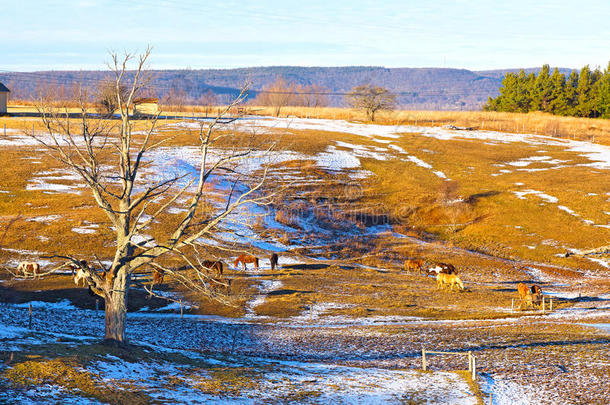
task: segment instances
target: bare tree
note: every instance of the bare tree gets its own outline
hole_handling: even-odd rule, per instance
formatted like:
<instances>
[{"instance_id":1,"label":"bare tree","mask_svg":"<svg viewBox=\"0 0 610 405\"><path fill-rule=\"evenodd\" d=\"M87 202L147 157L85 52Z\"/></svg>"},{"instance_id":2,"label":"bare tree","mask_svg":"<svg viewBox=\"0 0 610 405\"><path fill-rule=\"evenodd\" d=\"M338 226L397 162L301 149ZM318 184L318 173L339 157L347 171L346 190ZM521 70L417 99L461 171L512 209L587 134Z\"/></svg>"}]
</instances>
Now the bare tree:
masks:
<instances>
[{"instance_id":1,"label":"bare tree","mask_svg":"<svg viewBox=\"0 0 610 405\"><path fill-rule=\"evenodd\" d=\"M263 87L263 89L254 100L252 104L273 107L275 117L279 116L282 108L291 105L295 96L294 84L288 84L281 76L277 76L275 82L269 85Z\"/></svg>"},{"instance_id":2,"label":"bare tree","mask_svg":"<svg viewBox=\"0 0 610 405\"><path fill-rule=\"evenodd\" d=\"M328 89L314 84L309 86L302 86L300 85L295 87L296 94L295 99L292 105L299 106L312 107L316 108L319 107L324 107L328 106L329 102L327 97Z\"/></svg>"},{"instance_id":3,"label":"bare tree","mask_svg":"<svg viewBox=\"0 0 610 405\"><path fill-rule=\"evenodd\" d=\"M203 93L203 94L200 99L200 103L204 108L206 116L207 118L211 111L214 106L218 104L217 96L216 95L212 90L208 90L207 92Z\"/></svg>"},{"instance_id":4,"label":"bare tree","mask_svg":"<svg viewBox=\"0 0 610 405\"><path fill-rule=\"evenodd\" d=\"M111 117L119 107L119 100L117 96L116 85L114 80L109 79L100 82L97 87L95 96L98 112L104 117ZM120 83L120 94L123 100L127 99L129 89L124 83Z\"/></svg>"},{"instance_id":5,"label":"bare tree","mask_svg":"<svg viewBox=\"0 0 610 405\"><path fill-rule=\"evenodd\" d=\"M355 86L346 97L346 102L353 108L364 110L366 113L369 120L374 122L376 112L382 110L392 110L395 106L396 100L396 96L388 90L384 88L370 85Z\"/></svg>"},{"instance_id":6,"label":"bare tree","mask_svg":"<svg viewBox=\"0 0 610 405\"><path fill-rule=\"evenodd\" d=\"M128 291L133 282L132 273L159 271L167 273L185 287L207 297L229 303L232 299L214 288L214 281L200 259L203 249L210 248L202 241L212 237L225 220L245 204L266 204L270 200L258 192L266 177L266 171L255 181L246 181L236 168L254 151L253 147L233 147L211 150L212 144L234 145L237 141L222 138L238 136L231 131L216 132L215 128L231 121L221 117L246 97L246 88L209 123L201 123L198 132L197 164L195 172L172 173L168 168L157 168L165 177L151 179L147 177L155 165L154 155L171 139L162 131L157 131L157 117L150 118L144 132L141 123L136 131L128 113L135 97L144 89L150 79L144 70L151 48L138 57L127 53L123 58L113 53L110 67L114 75L114 88L121 120L93 120L86 113L86 98L82 93L78 100L81 106L82 117L76 125L65 112L58 111L43 104L38 106L46 130L44 134L34 133L30 134L57 160L80 176L89 188L98 207L105 213L114 232L113 239L116 246L108 266L98 258L97 270L77 257L61 254L55 256L64 258L78 268L77 276L85 280L90 289L105 300L105 341L119 345L126 341L125 330ZM221 174L229 178L229 186L216 193L205 192L215 177ZM135 61L135 69L131 72L127 66ZM128 93L123 93L123 85L127 85ZM180 207L179 213L170 209Z\"/></svg>"}]
</instances>

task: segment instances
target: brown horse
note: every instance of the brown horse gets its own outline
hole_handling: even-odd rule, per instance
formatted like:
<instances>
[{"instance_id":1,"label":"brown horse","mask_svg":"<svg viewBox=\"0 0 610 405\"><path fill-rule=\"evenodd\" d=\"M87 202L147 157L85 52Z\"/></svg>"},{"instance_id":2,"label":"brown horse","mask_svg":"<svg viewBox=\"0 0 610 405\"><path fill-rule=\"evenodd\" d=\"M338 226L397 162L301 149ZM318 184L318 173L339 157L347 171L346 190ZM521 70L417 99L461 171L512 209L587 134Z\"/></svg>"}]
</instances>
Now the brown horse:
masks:
<instances>
[{"instance_id":1,"label":"brown horse","mask_svg":"<svg viewBox=\"0 0 610 405\"><path fill-rule=\"evenodd\" d=\"M152 284L154 285L163 283L164 279L164 272L163 272L159 270L154 270L153 273L152 280Z\"/></svg>"},{"instance_id":2,"label":"brown horse","mask_svg":"<svg viewBox=\"0 0 610 405\"><path fill-rule=\"evenodd\" d=\"M221 261L217 261L207 260L202 262L203 267L204 267L209 270L214 272L216 278L221 278L224 270L224 263Z\"/></svg>"},{"instance_id":3,"label":"brown horse","mask_svg":"<svg viewBox=\"0 0 610 405\"><path fill-rule=\"evenodd\" d=\"M517 286L517 289L519 297L521 304L521 308L524 304L528 307L532 306L532 293L530 289L523 283L519 283Z\"/></svg>"},{"instance_id":4,"label":"brown horse","mask_svg":"<svg viewBox=\"0 0 610 405\"><path fill-rule=\"evenodd\" d=\"M423 268L423 260L419 259L406 259L404 263L404 270L408 272L414 271L413 272L421 273Z\"/></svg>"},{"instance_id":5,"label":"brown horse","mask_svg":"<svg viewBox=\"0 0 610 405\"><path fill-rule=\"evenodd\" d=\"M278 263L278 255L275 253L274 253L270 256L271 270L274 271Z\"/></svg>"},{"instance_id":6,"label":"brown horse","mask_svg":"<svg viewBox=\"0 0 610 405\"><path fill-rule=\"evenodd\" d=\"M259 268L259 259L256 257L252 255L245 254L241 254L235 259L234 264L235 267L238 267L239 263L243 264L244 271L245 270L247 269L246 264L248 263L252 263L254 264L256 269L258 270Z\"/></svg>"}]
</instances>

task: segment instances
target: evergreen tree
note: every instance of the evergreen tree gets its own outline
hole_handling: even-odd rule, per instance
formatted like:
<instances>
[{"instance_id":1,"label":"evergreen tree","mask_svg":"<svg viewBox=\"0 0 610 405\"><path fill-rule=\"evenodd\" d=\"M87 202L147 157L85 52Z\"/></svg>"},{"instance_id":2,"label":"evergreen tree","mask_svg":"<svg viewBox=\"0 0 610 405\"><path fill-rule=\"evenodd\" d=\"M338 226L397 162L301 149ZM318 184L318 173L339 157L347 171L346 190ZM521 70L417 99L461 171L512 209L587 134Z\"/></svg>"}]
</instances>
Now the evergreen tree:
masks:
<instances>
[{"instance_id":1,"label":"evergreen tree","mask_svg":"<svg viewBox=\"0 0 610 405\"><path fill-rule=\"evenodd\" d=\"M532 87L533 91L531 92L532 96L532 100L530 110L550 112L551 110L551 100L553 91L550 74L549 76L550 69L549 65L545 63L535 79Z\"/></svg>"},{"instance_id":2,"label":"evergreen tree","mask_svg":"<svg viewBox=\"0 0 610 405\"><path fill-rule=\"evenodd\" d=\"M576 115L576 108L578 103L577 98L577 88L579 80L579 73L573 70L570 74L567 81L566 86L565 97L568 104L568 108L565 115Z\"/></svg>"},{"instance_id":3,"label":"evergreen tree","mask_svg":"<svg viewBox=\"0 0 610 405\"><path fill-rule=\"evenodd\" d=\"M566 80L564 75L560 73L558 69L555 68L550 78L551 86L551 90L550 101L549 103L550 107L548 111L554 114L561 115L565 115L569 114L569 102L567 98L566 91Z\"/></svg>"},{"instance_id":4,"label":"evergreen tree","mask_svg":"<svg viewBox=\"0 0 610 405\"><path fill-rule=\"evenodd\" d=\"M575 109L576 115L582 117L589 117L592 111L591 96L592 87L591 74L590 68L587 64L581 71L579 77L578 85L576 89L577 105L576 103Z\"/></svg>"},{"instance_id":5,"label":"evergreen tree","mask_svg":"<svg viewBox=\"0 0 610 405\"><path fill-rule=\"evenodd\" d=\"M589 96L589 100L590 110L588 117L595 118L599 117L601 114L600 108L601 98L601 89L603 74L598 66L590 75L591 85L591 91Z\"/></svg>"},{"instance_id":6,"label":"evergreen tree","mask_svg":"<svg viewBox=\"0 0 610 405\"><path fill-rule=\"evenodd\" d=\"M598 109L602 118L610 118L610 63L609 63L600 80L599 91L599 104Z\"/></svg>"}]
</instances>

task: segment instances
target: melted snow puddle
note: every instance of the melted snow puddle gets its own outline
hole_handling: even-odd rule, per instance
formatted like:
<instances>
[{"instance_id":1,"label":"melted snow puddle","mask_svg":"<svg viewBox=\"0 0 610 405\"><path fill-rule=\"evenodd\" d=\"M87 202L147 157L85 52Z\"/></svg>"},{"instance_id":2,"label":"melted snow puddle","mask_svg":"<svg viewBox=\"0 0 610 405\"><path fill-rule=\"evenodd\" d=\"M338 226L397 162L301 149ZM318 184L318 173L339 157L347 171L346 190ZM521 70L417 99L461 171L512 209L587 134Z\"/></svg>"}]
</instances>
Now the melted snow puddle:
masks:
<instances>
[{"instance_id":1,"label":"melted snow puddle","mask_svg":"<svg viewBox=\"0 0 610 405\"><path fill-rule=\"evenodd\" d=\"M593 327L600 330L606 334L610 335L610 323L585 323L582 325Z\"/></svg>"},{"instance_id":2,"label":"melted snow puddle","mask_svg":"<svg viewBox=\"0 0 610 405\"><path fill-rule=\"evenodd\" d=\"M246 303L245 310L245 314L244 318L248 319L259 318L266 318L266 316L261 316L257 315L254 309L259 305L263 304L268 294L272 291L279 289L283 284L280 280L260 280L260 284L258 287L260 294L255 295L253 299Z\"/></svg>"},{"instance_id":3,"label":"melted snow puddle","mask_svg":"<svg viewBox=\"0 0 610 405\"><path fill-rule=\"evenodd\" d=\"M541 403L542 396L539 388L520 384L504 379L500 376L493 377L485 374L484 379L481 385L481 390L485 393L487 398L492 394L492 404L497 405L528 405Z\"/></svg>"}]
</instances>

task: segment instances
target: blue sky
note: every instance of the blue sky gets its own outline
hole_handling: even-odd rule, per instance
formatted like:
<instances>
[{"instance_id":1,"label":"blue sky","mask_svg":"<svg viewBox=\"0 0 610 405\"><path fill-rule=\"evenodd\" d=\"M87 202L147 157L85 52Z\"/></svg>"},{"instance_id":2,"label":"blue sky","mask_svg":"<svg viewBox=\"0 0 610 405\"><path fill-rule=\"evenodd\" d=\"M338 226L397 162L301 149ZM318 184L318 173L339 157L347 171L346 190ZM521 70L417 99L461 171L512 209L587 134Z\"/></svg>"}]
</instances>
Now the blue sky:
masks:
<instances>
[{"instance_id":1,"label":"blue sky","mask_svg":"<svg viewBox=\"0 0 610 405\"><path fill-rule=\"evenodd\" d=\"M558 0L520 1L368 1L294 0L273 1L119 0L45 1L22 0L2 6L4 28L2 32L0 70L104 69L109 50L143 50L149 43L155 48L149 65L153 68L223 68L280 65L325 66L368 65L392 67L453 67L473 70L539 66L546 63L556 66L579 68L586 64L605 67L610 59L610 1L579 2Z\"/></svg>"}]
</instances>

